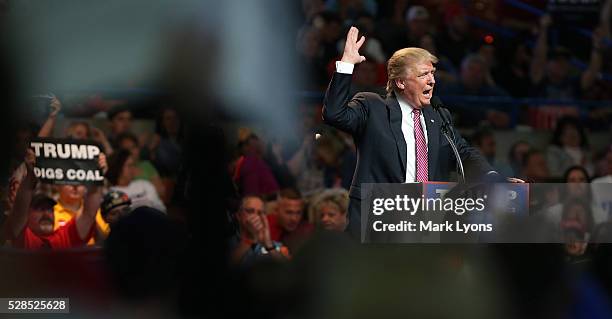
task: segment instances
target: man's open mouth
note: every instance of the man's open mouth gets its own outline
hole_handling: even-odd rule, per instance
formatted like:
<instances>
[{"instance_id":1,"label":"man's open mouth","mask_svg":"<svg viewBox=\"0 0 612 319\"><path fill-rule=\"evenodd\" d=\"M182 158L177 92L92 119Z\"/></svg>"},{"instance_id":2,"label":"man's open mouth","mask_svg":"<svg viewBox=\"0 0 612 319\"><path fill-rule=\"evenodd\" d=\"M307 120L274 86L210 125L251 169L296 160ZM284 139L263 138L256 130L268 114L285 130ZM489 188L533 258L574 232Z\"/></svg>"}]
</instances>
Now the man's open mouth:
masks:
<instances>
[{"instance_id":1,"label":"man's open mouth","mask_svg":"<svg viewBox=\"0 0 612 319\"><path fill-rule=\"evenodd\" d=\"M431 89L423 91L423 95L427 98L431 98L432 90L433 89Z\"/></svg>"}]
</instances>

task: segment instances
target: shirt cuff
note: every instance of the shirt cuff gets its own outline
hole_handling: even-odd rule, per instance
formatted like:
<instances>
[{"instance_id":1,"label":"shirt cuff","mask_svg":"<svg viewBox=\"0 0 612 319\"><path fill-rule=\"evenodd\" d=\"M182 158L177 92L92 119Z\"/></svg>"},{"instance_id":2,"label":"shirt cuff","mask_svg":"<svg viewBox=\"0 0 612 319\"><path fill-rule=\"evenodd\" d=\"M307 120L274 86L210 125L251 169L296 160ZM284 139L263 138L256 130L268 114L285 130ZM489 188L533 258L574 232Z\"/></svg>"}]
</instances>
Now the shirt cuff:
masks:
<instances>
[{"instance_id":1,"label":"shirt cuff","mask_svg":"<svg viewBox=\"0 0 612 319\"><path fill-rule=\"evenodd\" d=\"M352 64L340 61L336 61L336 72L346 74L353 74L354 64Z\"/></svg>"}]
</instances>

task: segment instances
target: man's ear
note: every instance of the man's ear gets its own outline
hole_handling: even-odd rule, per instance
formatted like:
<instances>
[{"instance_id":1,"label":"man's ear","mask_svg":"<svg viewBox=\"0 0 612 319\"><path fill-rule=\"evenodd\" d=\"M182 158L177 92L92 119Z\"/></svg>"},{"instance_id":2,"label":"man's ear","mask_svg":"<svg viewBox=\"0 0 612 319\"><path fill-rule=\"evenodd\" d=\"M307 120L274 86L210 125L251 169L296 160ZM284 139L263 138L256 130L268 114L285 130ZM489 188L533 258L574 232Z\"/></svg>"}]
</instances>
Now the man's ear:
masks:
<instances>
[{"instance_id":1,"label":"man's ear","mask_svg":"<svg viewBox=\"0 0 612 319\"><path fill-rule=\"evenodd\" d=\"M399 78L394 80L395 82L396 87L400 90L404 90L405 88L405 81L403 79Z\"/></svg>"}]
</instances>

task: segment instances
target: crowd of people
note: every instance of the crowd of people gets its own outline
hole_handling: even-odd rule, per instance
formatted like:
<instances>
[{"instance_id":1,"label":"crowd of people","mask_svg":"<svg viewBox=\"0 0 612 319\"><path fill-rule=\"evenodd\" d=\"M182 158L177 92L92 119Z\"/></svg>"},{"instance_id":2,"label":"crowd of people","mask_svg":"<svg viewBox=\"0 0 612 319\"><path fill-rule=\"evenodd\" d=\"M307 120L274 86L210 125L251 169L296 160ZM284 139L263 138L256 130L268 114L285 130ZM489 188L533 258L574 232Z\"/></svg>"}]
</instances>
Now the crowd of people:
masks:
<instances>
[{"instance_id":1,"label":"crowd of people","mask_svg":"<svg viewBox=\"0 0 612 319\"><path fill-rule=\"evenodd\" d=\"M72 248L83 246L103 246L114 224L132 210L146 206L166 215L173 206L173 191L181 159L180 120L175 109L168 107L161 108L155 127L155 132L139 132L140 138L135 135L132 125L132 112L128 105L115 105L107 110L108 134L93 125L91 120L73 119L62 116L62 103L56 96L48 96L46 100L50 111L38 129L34 126L35 119L27 119L18 132L19 139L15 141L9 181L4 190L2 222L2 245L32 249L49 248L53 249ZM54 138L60 141L88 141L99 144L102 153L98 155L99 167L105 177L104 185L93 185L74 183L61 183L54 185L41 182L34 174L36 159L29 143L34 137L39 138ZM64 129L56 127L59 116L63 119Z\"/></svg>"},{"instance_id":2,"label":"crowd of people","mask_svg":"<svg viewBox=\"0 0 612 319\"><path fill-rule=\"evenodd\" d=\"M321 90L327 83L333 70L331 66L342 50L344 29L356 24L365 36L363 51L366 60L355 68L352 92L371 91L383 94L384 63L395 49L410 46L421 46L437 56L436 89L441 95L501 96L588 99L606 99L606 96L595 96L591 88L609 83L597 76L609 66L604 62L609 36L610 1L606 1L592 36L589 66L574 79L570 63L575 54L563 47L552 45L547 37L555 23L549 14L513 25L512 15L503 15L505 23L516 31L533 31L533 47L526 37L513 39L497 39L470 24L470 18L479 10L453 2L431 5L409 4L405 1L302 1L304 22L297 35L297 52L308 69L307 89ZM178 110L165 105L158 108L153 130L133 127L134 109L120 100L104 99L94 95L75 105L63 116L62 103L55 97L50 97L48 115L39 127L23 124L18 133L2 218L4 243L28 247L19 236L32 233L43 237L67 231L75 217L88 216L88 204L96 210L93 223L71 240L72 244L102 245L111 230L112 223L131 210L144 206L172 215L176 210L176 203L183 194L176 194L175 187L180 169L184 128ZM227 170L241 199L228 215L236 230L229 243L233 262L250 260L263 254L289 260L310 236L319 230L343 232L347 224L348 193L357 159L354 143L351 136L321 124L320 108L307 105L300 111L303 116L295 131L283 136L273 136L257 125L240 128L236 135L237 144ZM612 176L612 145L596 149L590 144L584 118L566 115L556 119L550 143L544 148L527 140L516 141L511 147L507 157L501 156L496 147L496 129L509 126L504 112L492 111L483 118L489 125L477 126L481 121L469 123L474 130L469 140L501 175L519 177L531 182L587 183L609 183ZM106 181L101 189L90 189L85 185L46 185L33 180L27 142L34 136L96 141L102 148ZM569 187L557 191L546 204L538 207L555 225L566 221L563 199L589 196L589 232L609 218L611 207L599 205L601 195L587 187ZM29 210L34 217L29 229L14 223L15 211L29 211L22 206L24 198L32 198ZM458 110L459 115L473 120L485 113L467 108ZM90 204L87 199L98 193L105 199L99 204ZM101 111L108 121L99 128L95 124ZM63 128L56 127L57 117L62 117ZM511 42L511 48L501 47Z\"/></svg>"},{"instance_id":3,"label":"crowd of people","mask_svg":"<svg viewBox=\"0 0 612 319\"><path fill-rule=\"evenodd\" d=\"M430 2L426 1L332 1L313 0L302 2L305 21L297 36L297 50L305 71L309 77L303 89L318 91L326 86L344 47L344 36L351 25L355 25L366 38L362 51L367 60L355 69L352 92L365 91L382 93L386 79L385 62L397 49L405 47L423 47L437 57L436 94L447 98L455 109L456 125L469 127L485 122L496 128L509 128L522 123L537 128L550 129L557 117L564 114L579 116L593 128L609 129L610 105L600 104L585 110L580 101L610 100L612 66L610 56L610 14L612 5L609 0L591 4L582 4L580 21L568 21L571 12L547 11L546 2L527 4L526 7L534 6L531 10L515 8L511 2L497 1L478 3L455 1ZM579 33L567 24L588 32ZM529 98L540 101L520 101ZM522 114L514 114L516 109Z\"/></svg>"},{"instance_id":4,"label":"crowd of people","mask_svg":"<svg viewBox=\"0 0 612 319\"><path fill-rule=\"evenodd\" d=\"M365 39L361 51L366 60L355 66L350 94L366 91L385 95L386 62L397 49L420 46L437 57L434 93L453 106L453 120L463 135L503 177L518 177L530 183L530 212L557 236L548 242L563 242L565 265L588 265L605 254L605 244L612 241L612 170L612 142L604 137L612 119L612 100L610 28L612 1L601 1L594 17L577 23L585 33L568 28L565 16L534 4L542 13L524 12L505 1L489 2L449 1L302 0L300 5L303 19L295 35L295 51L304 79L295 92L314 92L318 100L295 105L298 122L282 134L255 121L233 118L211 126L191 120L179 102L164 96L145 109L128 99L97 94L66 100L49 95L34 98L44 104L45 114L40 122L28 118L29 109L39 106L25 105L10 152L12 156L6 182L1 185L0 248L5 252L73 249L96 253L104 246L105 260L127 295L169 290L176 281L188 286L199 299L202 286L192 285L190 276L179 277L179 272L208 275L197 267L205 263L229 265L231 270L252 270L261 265L297 265L301 256L313 256L313 245L334 255L320 257L326 261L344 259L340 246L356 241L348 235L350 188L358 158L353 137L322 123L322 97L343 51L347 29L356 25ZM49 184L36 177L37 158L29 147L33 137L96 143L102 152L96 159L97 169L105 176L102 184ZM227 257L227 262L209 261L199 264L182 255L189 250L195 256ZM514 138L518 124L541 139ZM367 273L368 258L353 257ZM510 257L508 265L522 261L523 255ZM285 287L270 285L270 291L290 291ZM214 280L228 286L222 272ZM453 259L451 269L464 267ZM319 280L326 269L312 277ZM208 245L198 246L196 238ZM523 253L523 246L512 247ZM462 255L453 251L448 256Z\"/></svg>"},{"instance_id":5,"label":"crowd of people","mask_svg":"<svg viewBox=\"0 0 612 319\"><path fill-rule=\"evenodd\" d=\"M384 95L386 61L396 49L413 46L425 48L438 57L435 94L445 97L510 97L515 104L522 98L542 99L544 106L521 108L520 123L511 124L510 110L492 106L484 99L468 103L460 99L453 103L453 113L458 126L470 129L467 137L494 168L504 176L515 176L532 183L580 183L582 186L551 187L553 193L545 204L533 207L553 225L571 228L569 220L580 220L580 234L595 233L597 225L604 229L611 213L609 199L601 187L587 185L609 181L612 174L612 145L607 142L596 144L589 143L589 131L609 128L610 112L610 81L601 75L610 72L610 18L612 2L604 0L594 12L596 17L579 25L592 31L582 38L590 49L578 50L575 46L577 38L560 39L557 32L567 32L562 14L541 8L542 14L525 13L502 2L492 2L481 8L469 3L446 1L441 2L375 1L329 1L313 0L302 2L304 22L296 36L296 48L307 77L303 89L320 92L327 86L344 47L344 36L351 25L357 26L365 40L361 52L367 59L355 67L351 92L369 91ZM262 228L275 232L273 223L285 210L281 194L287 190L298 191L308 207L308 215L302 214L301 224L338 229L345 225L326 214L343 205L319 205L320 196L326 193L349 188L356 161L355 146L350 136L321 124L320 105L313 105L314 112L307 113L294 138L267 136L262 127L243 128L237 133L239 144L230 171L242 196L257 196L263 204L268 226ZM513 140L508 155L504 156L497 151L496 138L498 130L511 128L517 124L529 124L533 130L552 130L548 143L528 140ZM572 214L568 207L579 198L583 201L588 193L588 209L582 214ZM583 100L604 101L598 107L587 109L572 104ZM487 28L473 22L485 19L499 28ZM575 61L587 61L580 69ZM570 102L563 105L555 105L556 101ZM510 30L511 36L498 30Z\"/></svg>"}]
</instances>

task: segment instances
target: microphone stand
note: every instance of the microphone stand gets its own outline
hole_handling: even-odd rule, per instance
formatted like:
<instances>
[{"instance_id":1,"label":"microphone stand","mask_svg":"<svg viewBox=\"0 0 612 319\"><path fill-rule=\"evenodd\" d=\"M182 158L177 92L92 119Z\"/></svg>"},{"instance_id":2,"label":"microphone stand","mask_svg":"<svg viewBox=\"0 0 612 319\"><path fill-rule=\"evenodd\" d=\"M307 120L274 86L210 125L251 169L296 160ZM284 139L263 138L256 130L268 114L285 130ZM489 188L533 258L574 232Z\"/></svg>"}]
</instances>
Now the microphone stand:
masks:
<instances>
[{"instance_id":1,"label":"microphone stand","mask_svg":"<svg viewBox=\"0 0 612 319\"><path fill-rule=\"evenodd\" d=\"M443 123L441 129L442 133L449 143L452 149L456 159L458 171L460 179L460 183L465 183L465 176L463 164L454 141L450 137L449 133L451 133L450 127L450 123L442 113L439 106L434 108L437 112L441 118ZM454 133L453 136L454 138Z\"/></svg>"}]
</instances>

